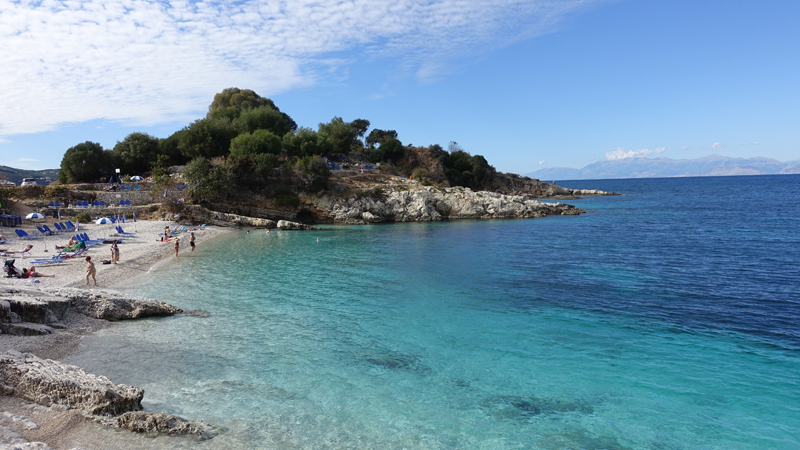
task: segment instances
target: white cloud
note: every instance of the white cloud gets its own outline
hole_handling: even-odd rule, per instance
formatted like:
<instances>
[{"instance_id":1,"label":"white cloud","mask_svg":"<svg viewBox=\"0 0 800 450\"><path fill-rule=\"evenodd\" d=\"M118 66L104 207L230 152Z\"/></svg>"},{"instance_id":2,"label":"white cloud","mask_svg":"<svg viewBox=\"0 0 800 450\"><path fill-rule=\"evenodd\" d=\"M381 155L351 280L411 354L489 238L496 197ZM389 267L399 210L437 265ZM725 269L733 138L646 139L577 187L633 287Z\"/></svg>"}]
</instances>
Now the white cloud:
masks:
<instances>
[{"instance_id":1,"label":"white cloud","mask_svg":"<svg viewBox=\"0 0 800 450\"><path fill-rule=\"evenodd\" d=\"M37 162L41 160L30 158L26 158L22 157L24 158L20 158L16 161L21 162Z\"/></svg>"},{"instance_id":2,"label":"white cloud","mask_svg":"<svg viewBox=\"0 0 800 450\"><path fill-rule=\"evenodd\" d=\"M680 150L684 151L689 149L691 147L685 146L683 148L682 146Z\"/></svg>"},{"instance_id":3,"label":"white cloud","mask_svg":"<svg viewBox=\"0 0 800 450\"><path fill-rule=\"evenodd\" d=\"M623 149L625 148L618 147L616 151L608 152L604 155L606 160L620 160L630 158L635 158L647 156L651 155L653 153L650 149L629 150Z\"/></svg>"},{"instance_id":4,"label":"white cloud","mask_svg":"<svg viewBox=\"0 0 800 450\"><path fill-rule=\"evenodd\" d=\"M77 2L69 0L0 0L0 104L0 136L49 130L60 124L102 119L140 125L191 120L203 113L214 94L227 87L251 88L266 96L347 74L347 65L359 59L388 57L412 69L420 80L433 80L457 59L551 31L561 17L597 0L496 0L492 2L448 0L285 0L204 1L92 0ZM352 50L351 60L331 57Z\"/></svg>"},{"instance_id":5,"label":"white cloud","mask_svg":"<svg viewBox=\"0 0 800 450\"><path fill-rule=\"evenodd\" d=\"M541 160L540 162L539 160L539 165L541 165L545 164L546 160Z\"/></svg>"},{"instance_id":6,"label":"white cloud","mask_svg":"<svg viewBox=\"0 0 800 450\"><path fill-rule=\"evenodd\" d=\"M659 147L655 149L655 152L659 154L664 153L666 150L667 149L663 147Z\"/></svg>"},{"instance_id":7,"label":"white cloud","mask_svg":"<svg viewBox=\"0 0 800 450\"><path fill-rule=\"evenodd\" d=\"M711 149L715 149L723 147L723 144L720 142L716 142L704 148Z\"/></svg>"},{"instance_id":8,"label":"white cloud","mask_svg":"<svg viewBox=\"0 0 800 450\"><path fill-rule=\"evenodd\" d=\"M760 145L760 142L758 141L754 141L756 142L752 142L751 145Z\"/></svg>"}]
</instances>

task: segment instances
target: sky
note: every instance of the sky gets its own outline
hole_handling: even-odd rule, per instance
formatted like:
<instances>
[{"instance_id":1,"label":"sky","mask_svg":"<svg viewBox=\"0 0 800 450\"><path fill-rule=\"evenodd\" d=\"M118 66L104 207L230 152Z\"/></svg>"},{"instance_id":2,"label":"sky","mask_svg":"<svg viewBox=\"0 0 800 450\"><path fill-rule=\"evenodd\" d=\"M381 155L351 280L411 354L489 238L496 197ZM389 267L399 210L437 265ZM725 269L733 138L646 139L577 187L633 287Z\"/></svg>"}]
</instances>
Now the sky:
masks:
<instances>
[{"instance_id":1,"label":"sky","mask_svg":"<svg viewBox=\"0 0 800 450\"><path fill-rule=\"evenodd\" d=\"M793 0L748 1L744 0L413 0L171 1L109 0L100 1L0 0L0 165L32 169L58 168L67 148L89 140L111 149L129 133L141 131L163 139L205 115L214 94L230 87L249 89L271 99L300 125L313 128L336 117L369 119L373 128L395 129L404 144L423 145L457 143L471 154L481 154L501 172L527 173L546 167L582 167L598 160L640 157L696 158L714 153L735 157L763 156L785 161L800 159L800 2Z\"/></svg>"}]
</instances>

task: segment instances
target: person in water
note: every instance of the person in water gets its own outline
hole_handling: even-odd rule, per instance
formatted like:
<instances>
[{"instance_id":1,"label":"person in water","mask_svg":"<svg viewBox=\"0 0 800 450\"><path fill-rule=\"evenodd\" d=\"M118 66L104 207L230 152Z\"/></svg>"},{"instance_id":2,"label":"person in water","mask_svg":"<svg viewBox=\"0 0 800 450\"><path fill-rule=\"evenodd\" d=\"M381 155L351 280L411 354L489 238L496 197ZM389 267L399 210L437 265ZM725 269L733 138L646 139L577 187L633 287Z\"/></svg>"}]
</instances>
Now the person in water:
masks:
<instances>
[{"instance_id":1,"label":"person in water","mask_svg":"<svg viewBox=\"0 0 800 450\"><path fill-rule=\"evenodd\" d=\"M174 243L174 247L176 259L178 257L179 249L179 240L180 239L176 238Z\"/></svg>"},{"instance_id":2,"label":"person in water","mask_svg":"<svg viewBox=\"0 0 800 450\"><path fill-rule=\"evenodd\" d=\"M192 253L195 249L195 234L192 232L190 236L190 243L191 251Z\"/></svg>"},{"instance_id":3,"label":"person in water","mask_svg":"<svg viewBox=\"0 0 800 450\"><path fill-rule=\"evenodd\" d=\"M92 257L88 256L84 259L87 263L87 267L86 284L90 284L89 280L90 275L94 282L94 285L97 285L96 278L96 270L95 265L91 260L91 258Z\"/></svg>"}]
</instances>

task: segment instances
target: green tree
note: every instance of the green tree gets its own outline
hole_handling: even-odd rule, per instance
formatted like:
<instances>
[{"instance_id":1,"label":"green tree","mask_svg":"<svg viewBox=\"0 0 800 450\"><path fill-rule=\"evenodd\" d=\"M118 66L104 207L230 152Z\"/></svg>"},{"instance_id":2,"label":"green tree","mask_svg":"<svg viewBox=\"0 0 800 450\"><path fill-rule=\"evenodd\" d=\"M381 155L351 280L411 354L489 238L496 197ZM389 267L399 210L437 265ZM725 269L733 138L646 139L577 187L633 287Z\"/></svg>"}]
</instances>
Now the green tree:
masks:
<instances>
[{"instance_id":1,"label":"green tree","mask_svg":"<svg viewBox=\"0 0 800 450\"><path fill-rule=\"evenodd\" d=\"M271 99L262 97L250 89L242 89L230 87L215 95L213 100L209 107L208 117L226 117L232 120L239 116L239 113L244 110L265 106L275 110L278 109Z\"/></svg>"},{"instance_id":2,"label":"green tree","mask_svg":"<svg viewBox=\"0 0 800 450\"><path fill-rule=\"evenodd\" d=\"M219 166L212 163L210 159L203 157L197 157L187 164L183 172L184 178L189 186L189 193L192 198L199 201L208 201L217 199L225 195L230 184L230 180L224 170L220 170Z\"/></svg>"},{"instance_id":3,"label":"green tree","mask_svg":"<svg viewBox=\"0 0 800 450\"><path fill-rule=\"evenodd\" d=\"M232 140L230 148L231 155L238 156L264 154L271 154L276 155L281 153L282 149L282 143L279 137L267 130L263 129L259 129L249 133L241 134Z\"/></svg>"},{"instance_id":4,"label":"green tree","mask_svg":"<svg viewBox=\"0 0 800 450\"><path fill-rule=\"evenodd\" d=\"M322 153L319 148L317 132L308 127L300 127L294 132L285 134L282 140L283 146L283 150L289 157L297 157L308 156Z\"/></svg>"},{"instance_id":5,"label":"green tree","mask_svg":"<svg viewBox=\"0 0 800 450\"><path fill-rule=\"evenodd\" d=\"M265 128L280 136L289 131L297 129L297 125L291 117L281 112L271 99L262 97L250 89L228 88L215 95L209 107L208 118L226 118L233 122L240 118L245 112L256 109L261 111L245 118L246 123L241 125L240 132L250 132L260 128ZM268 125L261 125L265 120ZM277 114L267 113L271 111Z\"/></svg>"},{"instance_id":6,"label":"green tree","mask_svg":"<svg viewBox=\"0 0 800 450\"><path fill-rule=\"evenodd\" d=\"M381 145L379 147L371 149L369 153L369 158L371 162L394 161L402 157L405 152L403 145L398 139L389 139Z\"/></svg>"},{"instance_id":7,"label":"green tree","mask_svg":"<svg viewBox=\"0 0 800 450\"><path fill-rule=\"evenodd\" d=\"M318 142L320 149L324 152L322 156L327 156L330 154L345 154L350 152L358 136L358 130L350 123L345 121L340 117L335 117L328 123L320 123L318 131Z\"/></svg>"},{"instance_id":8,"label":"green tree","mask_svg":"<svg viewBox=\"0 0 800 450\"><path fill-rule=\"evenodd\" d=\"M451 153L442 155L441 160L447 178L451 185L456 186L465 186L477 190L487 188L494 177L495 170L482 155L471 156L466 151L456 149ZM454 147L455 142L451 142L451 148Z\"/></svg>"},{"instance_id":9,"label":"green tree","mask_svg":"<svg viewBox=\"0 0 800 450\"><path fill-rule=\"evenodd\" d=\"M375 148L376 144L380 145L386 142L391 139L398 139L398 133L394 130L389 130L373 129L367 137L365 141L367 148Z\"/></svg>"},{"instance_id":10,"label":"green tree","mask_svg":"<svg viewBox=\"0 0 800 450\"><path fill-rule=\"evenodd\" d=\"M170 159L170 165L185 165L190 159L184 156L181 152L179 147L181 134L184 130L179 130L168 137L164 139L159 139L159 154L167 155Z\"/></svg>"},{"instance_id":11,"label":"green tree","mask_svg":"<svg viewBox=\"0 0 800 450\"><path fill-rule=\"evenodd\" d=\"M231 140L236 137L238 133L228 118L206 118L197 120L182 130L179 135L179 142L178 147L181 153L187 158L205 157L210 158L227 155L230 149Z\"/></svg>"},{"instance_id":12,"label":"green tree","mask_svg":"<svg viewBox=\"0 0 800 450\"><path fill-rule=\"evenodd\" d=\"M118 141L113 150L114 163L120 168L122 173L135 174L142 174L146 172L155 161L157 156L160 152L159 139L144 133L138 132L134 132L125 137L124 141Z\"/></svg>"},{"instance_id":13,"label":"green tree","mask_svg":"<svg viewBox=\"0 0 800 450\"><path fill-rule=\"evenodd\" d=\"M263 129L268 130L278 136L282 136L289 132L293 131L297 128L297 124L287 115L274 108L267 106L259 106L259 107L243 110L234 121L234 125L239 133L251 133L256 130Z\"/></svg>"},{"instance_id":14,"label":"green tree","mask_svg":"<svg viewBox=\"0 0 800 450\"><path fill-rule=\"evenodd\" d=\"M63 183L97 182L101 177L111 175L112 163L109 157L104 151L103 147L98 143L87 141L86 142L76 145L68 149L62 158L59 175L59 180Z\"/></svg>"}]
</instances>

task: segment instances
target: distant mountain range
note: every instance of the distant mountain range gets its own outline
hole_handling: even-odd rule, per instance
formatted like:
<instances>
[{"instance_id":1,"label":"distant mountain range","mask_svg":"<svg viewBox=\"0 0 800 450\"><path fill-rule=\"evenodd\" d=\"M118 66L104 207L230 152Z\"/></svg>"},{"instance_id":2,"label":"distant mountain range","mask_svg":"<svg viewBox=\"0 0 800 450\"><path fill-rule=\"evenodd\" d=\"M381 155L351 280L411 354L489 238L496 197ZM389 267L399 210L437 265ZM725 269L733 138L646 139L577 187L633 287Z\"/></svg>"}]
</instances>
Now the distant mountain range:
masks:
<instances>
[{"instance_id":1,"label":"distant mountain range","mask_svg":"<svg viewBox=\"0 0 800 450\"><path fill-rule=\"evenodd\" d=\"M546 180L611 179L622 178L648 178L671 177L707 176L755 175L778 174L800 174L800 160L784 162L765 157L743 158L734 158L713 154L708 156L695 159L645 158L645 157L598 161L579 169L560 167L542 169L525 175L535 179Z\"/></svg>"},{"instance_id":2,"label":"distant mountain range","mask_svg":"<svg viewBox=\"0 0 800 450\"><path fill-rule=\"evenodd\" d=\"M35 178L38 184L45 185L58 179L59 169L31 170L14 168L0 165L0 179L4 179L13 182L18 186L19 186L23 178Z\"/></svg>"}]
</instances>

